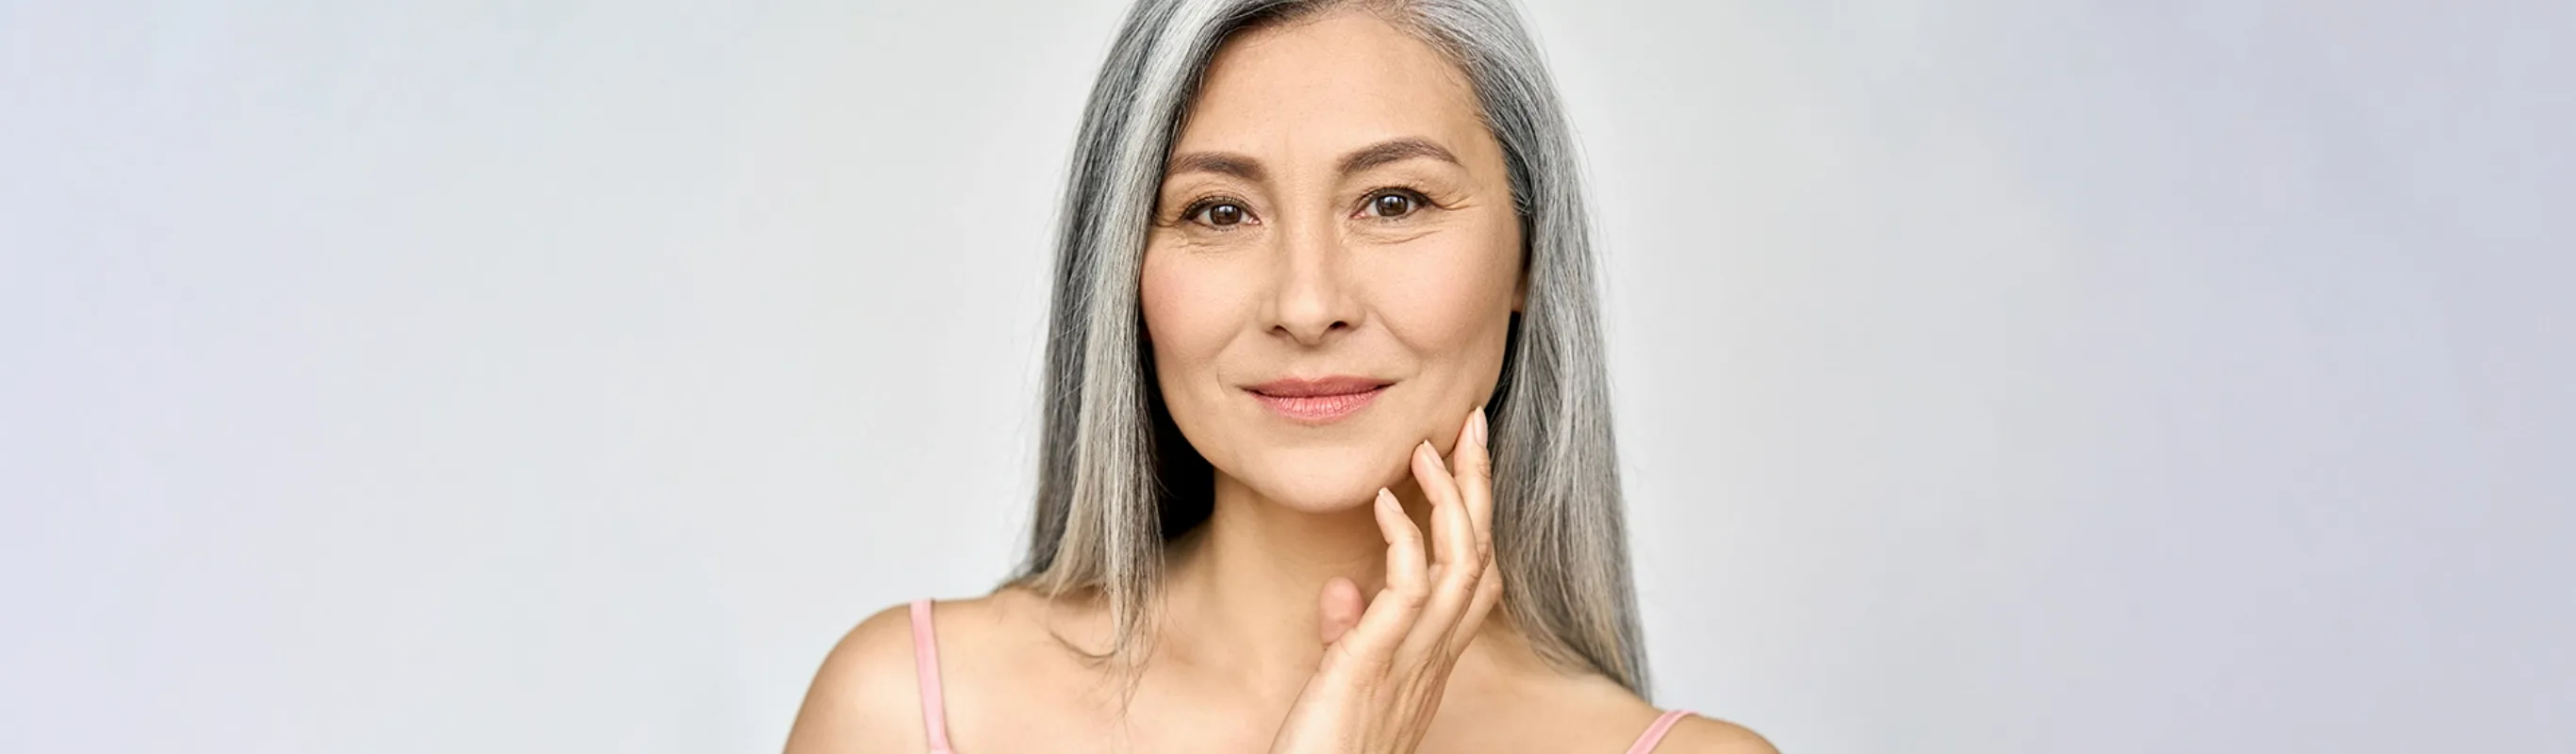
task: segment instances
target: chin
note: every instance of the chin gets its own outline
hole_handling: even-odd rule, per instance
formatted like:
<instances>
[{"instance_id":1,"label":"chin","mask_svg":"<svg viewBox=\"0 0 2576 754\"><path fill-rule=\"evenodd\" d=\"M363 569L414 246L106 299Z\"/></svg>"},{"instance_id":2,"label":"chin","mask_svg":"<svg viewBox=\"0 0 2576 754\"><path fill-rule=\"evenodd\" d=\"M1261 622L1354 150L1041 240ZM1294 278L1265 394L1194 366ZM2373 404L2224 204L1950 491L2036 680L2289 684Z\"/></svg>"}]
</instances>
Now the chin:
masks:
<instances>
[{"instance_id":1,"label":"chin","mask_svg":"<svg viewBox=\"0 0 2576 754\"><path fill-rule=\"evenodd\" d=\"M1308 513L1326 513L1344 511L1370 505L1379 488L1397 486L1409 472L1409 457L1403 448L1388 450L1371 447L1336 447L1268 450L1247 473L1232 475L1262 496L1284 507Z\"/></svg>"}]
</instances>

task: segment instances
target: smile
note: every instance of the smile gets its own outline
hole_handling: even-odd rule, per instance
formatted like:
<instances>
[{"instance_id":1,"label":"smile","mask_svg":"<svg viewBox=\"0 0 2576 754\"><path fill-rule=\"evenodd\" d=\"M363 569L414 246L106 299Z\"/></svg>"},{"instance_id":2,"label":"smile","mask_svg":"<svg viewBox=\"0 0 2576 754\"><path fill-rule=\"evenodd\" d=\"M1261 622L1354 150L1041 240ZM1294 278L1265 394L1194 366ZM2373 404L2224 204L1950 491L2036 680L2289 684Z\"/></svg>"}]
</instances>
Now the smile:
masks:
<instances>
[{"instance_id":1,"label":"smile","mask_svg":"<svg viewBox=\"0 0 2576 754\"><path fill-rule=\"evenodd\" d=\"M1390 385L1388 381L1354 377L1330 377L1316 380L1284 379L1245 388L1254 398L1279 415L1300 423L1325 424L1343 419L1364 409Z\"/></svg>"}]
</instances>

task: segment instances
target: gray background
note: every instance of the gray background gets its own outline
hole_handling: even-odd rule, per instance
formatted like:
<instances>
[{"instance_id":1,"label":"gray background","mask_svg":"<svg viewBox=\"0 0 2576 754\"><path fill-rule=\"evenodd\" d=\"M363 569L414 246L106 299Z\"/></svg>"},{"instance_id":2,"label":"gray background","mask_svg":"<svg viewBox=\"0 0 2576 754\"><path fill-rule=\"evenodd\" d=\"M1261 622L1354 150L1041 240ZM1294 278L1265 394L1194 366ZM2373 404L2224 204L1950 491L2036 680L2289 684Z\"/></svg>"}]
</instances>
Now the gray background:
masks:
<instances>
[{"instance_id":1,"label":"gray background","mask_svg":"<svg viewBox=\"0 0 2576 754\"><path fill-rule=\"evenodd\" d=\"M733 751L774 749L822 652L865 613L915 597L977 594L1005 571L1029 498L1048 226L1079 104L1121 9L1119 2L771 3L585 2L168 4L0 0L0 748L12 751ZM2576 8L2566 3L1544 2L1530 4L1586 146L1607 264L1612 362L1659 701L1746 722L1791 752L2574 751L2576 407L2568 305Z\"/></svg>"}]
</instances>

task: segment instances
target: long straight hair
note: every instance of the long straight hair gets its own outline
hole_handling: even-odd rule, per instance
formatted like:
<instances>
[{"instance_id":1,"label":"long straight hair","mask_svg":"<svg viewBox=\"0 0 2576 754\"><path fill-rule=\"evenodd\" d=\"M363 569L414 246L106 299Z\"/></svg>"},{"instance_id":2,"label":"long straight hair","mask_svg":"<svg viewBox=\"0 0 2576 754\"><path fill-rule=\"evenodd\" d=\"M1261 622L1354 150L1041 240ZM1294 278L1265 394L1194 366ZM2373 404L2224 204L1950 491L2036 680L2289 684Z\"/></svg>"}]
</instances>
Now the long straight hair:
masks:
<instances>
[{"instance_id":1,"label":"long straight hair","mask_svg":"<svg viewBox=\"0 0 2576 754\"><path fill-rule=\"evenodd\" d=\"M1040 479L1028 550L1011 582L1052 596L1089 591L1104 599L1112 618L1111 644L1092 655L1132 672L1147 652L1158 604L1165 545L1209 517L1213 496L1210 466L1177 432L1155 386L1139 301L1141 256L1169 150L1204 69L1219 46L1236 32L1350 6L1362 6L1446 53L1472 83L1486 126L1502 147L1524 242L1525 301L1511 323L1501 373L1488 407L1495 474L1494 547L1506 588L1503 612L1545 658L1562 665L1591 669L1644 696L1649 683L1633 594L1601 341L1595 265L1569 128L1537 47L1508 0L1140 0L1128 14L1091 91L1073 155L1057 238L1046 358Z\"/></svg>"}]
</instances>

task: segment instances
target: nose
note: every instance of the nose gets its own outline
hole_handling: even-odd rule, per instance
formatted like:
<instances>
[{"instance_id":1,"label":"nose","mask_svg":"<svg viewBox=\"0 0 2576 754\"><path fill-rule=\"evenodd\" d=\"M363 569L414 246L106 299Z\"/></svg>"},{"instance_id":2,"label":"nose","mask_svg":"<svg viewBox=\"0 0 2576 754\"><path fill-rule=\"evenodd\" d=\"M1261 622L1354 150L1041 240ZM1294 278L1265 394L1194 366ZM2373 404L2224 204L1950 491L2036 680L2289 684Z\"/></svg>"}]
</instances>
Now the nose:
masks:
<instances>
[{"instance_id":1,"label":"nose","mask_svg":"<svg viewBox=\"0 0 2576 754\"><path fill-rule=\"evenodd\" d=\"M1301 223L1281 235L1277 258L1278 268L1269 308L1270 332L1304 346L1319 346L1336 333L1352 329L1361 323L1361 311L1352 282L1346 278L1351 268L1347 250L1332 229Z\"/></svg>"}]
</instances>

